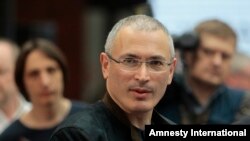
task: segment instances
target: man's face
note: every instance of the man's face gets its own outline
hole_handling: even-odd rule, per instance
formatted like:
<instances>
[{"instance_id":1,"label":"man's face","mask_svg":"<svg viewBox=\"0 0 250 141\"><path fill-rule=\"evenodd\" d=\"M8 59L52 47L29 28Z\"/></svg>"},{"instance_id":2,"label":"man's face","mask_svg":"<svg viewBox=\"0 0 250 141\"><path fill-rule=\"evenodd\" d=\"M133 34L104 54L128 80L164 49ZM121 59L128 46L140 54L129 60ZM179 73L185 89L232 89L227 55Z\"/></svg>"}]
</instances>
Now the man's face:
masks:
<instances>
[{"instance_id":1,"label":"man's face","mask_svg":"<svg viewBox=\"0 0 250 141\"><path fill-rule=\"evenodd\" d=\"M11 54L11 49L8 44L4 42L0 42L0 108L8 101L9 97L10 97L16 93L17 93L17 89L14 80L14 58L12 52Z\"/></svg>"},{"instance_id":2,"label":"man's face","mask_svg":"<svg viewBox=\"0 0 250 141\"><path fill-rule=\"evenodd\" d=\"M208 34L202 34L200 38L201 42L201 44L197 51L196 57L193 58L192 62L189 62L189 68L191 79L194 78L208 84L216 86L219 85L224 82L224 81L230 70L231 61L235 51L235 41L231 39L227 39L219 38L219 37Z\"/></svg>"},{"instance_id":3,"label":"man's face","mask_svg":"<svg viewBox=\"0 0 250 141\"><path fill-rule=\"evenodd\" d=\"M45 55L44 53L38 50L35 50L28 55L25 66L24 73L24 82L26 90L31 101L33 105L45 105L52 104L59 100L62 97L63 93L63 85L64 87L63 75L62 71L58 63L54 60Z\"/></svg>"},{"instance_id":4,"label":"man's face","mask_svg":"<svg viewBox=\"0 0 250 141\"><path fill-rule=\"evenodd\" d=\"M117 63L109 58L105 52L100 55L101 64L102 64L103 75L106 80L107 89L110 95L115 102L126 112L130 114L135 113L142 113L152 111L155 106L163 96L165 92L167 85L171 83L173 75L176 59L174 59L172 65L165 65L166 69L163 71L153 71L146 63L142 63L138 68L133 70L129 70L125 68L119 63ZM144 31L135 31L130 28L126 27L121 29L116 39L115 44L112 50L110 55L116 60L129 59L137 59L141 61L148 61L154 59L159 60L163 60L170 63L170 59L169 44L166 35L161 31L146 32Z\"/></svg>"}]
</instances>

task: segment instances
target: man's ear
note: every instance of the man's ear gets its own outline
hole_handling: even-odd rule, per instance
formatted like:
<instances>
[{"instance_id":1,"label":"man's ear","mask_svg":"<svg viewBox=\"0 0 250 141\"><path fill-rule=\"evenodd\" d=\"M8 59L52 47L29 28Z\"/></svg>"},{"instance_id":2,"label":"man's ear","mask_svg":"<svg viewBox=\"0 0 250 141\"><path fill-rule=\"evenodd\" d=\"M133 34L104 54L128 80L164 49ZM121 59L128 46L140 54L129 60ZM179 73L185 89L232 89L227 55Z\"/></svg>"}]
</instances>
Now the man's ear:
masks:
<instances>
[{"instance_id":1,"label":"man's ear","mask_svg":"<svg viewBox=\"0 0 250 141\"><path fill-rule=\"evenodd\" d=\"M102 52L100 55L100 60L102 72L104 79L107 79L108 77L109 62L109 61L108 57L106 53Z\"/></svg>"},{"instance_id":2,"label":"man's ear","mask_svg":"<svg viewBox=\"0 0 250 141\"><path fill-rule=\"evenodd\" d=\"M168 84L171 84L174 74L176 66L177 60L176 56L173 60L172 64L168 67L170 67L169 70L170 68L169 72L168 79Z\"/></svg>"}]
</instances>

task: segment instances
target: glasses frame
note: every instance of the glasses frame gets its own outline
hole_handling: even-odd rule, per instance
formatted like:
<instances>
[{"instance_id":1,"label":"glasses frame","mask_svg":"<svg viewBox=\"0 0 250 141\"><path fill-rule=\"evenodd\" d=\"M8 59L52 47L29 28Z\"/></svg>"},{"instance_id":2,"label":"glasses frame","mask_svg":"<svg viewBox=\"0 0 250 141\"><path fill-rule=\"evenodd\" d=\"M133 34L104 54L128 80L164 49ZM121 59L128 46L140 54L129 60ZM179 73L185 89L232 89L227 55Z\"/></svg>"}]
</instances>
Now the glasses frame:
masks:
<instances>
[{"instance_id":1,"label":"glasses frame","mask_svg":"<svg viewBox=\"0 0 250 141\"><path fill-rule=\"evenodd\" d=\"M111 56L113 55L110 55L110 54L106 52L107 55L109 59L110 59L116 63L121 64L123 64L123 62L116 59ZM164 65L165 63L168 67L169 66L173 63L173 59L169 59L172 61L168 62L164 62ZM145 63L146 64L151 61L139 61L141 67L141 64ZM157 70L153 71L154 72L163 72L161 71L155 71ZM152 70L154 70L153 68Z\"/></svg>"}]
</instances>

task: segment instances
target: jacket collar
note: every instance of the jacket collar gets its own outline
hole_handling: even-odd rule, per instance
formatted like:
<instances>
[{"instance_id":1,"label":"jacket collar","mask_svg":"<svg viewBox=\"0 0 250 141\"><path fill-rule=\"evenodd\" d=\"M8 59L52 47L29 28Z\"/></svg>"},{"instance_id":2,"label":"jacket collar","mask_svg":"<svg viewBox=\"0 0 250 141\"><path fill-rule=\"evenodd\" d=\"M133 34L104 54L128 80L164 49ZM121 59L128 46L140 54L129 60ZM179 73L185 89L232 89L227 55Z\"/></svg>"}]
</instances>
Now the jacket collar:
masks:
<instances>
[{"instance_id":1,"label":"jacket collar","mask_svg":"<svg viewBox=\"0 0 250 141\"><path fill-rule=\"evenodd\" d=\"M103 99L104 104L107 106L107 107L116 117L117 118L124 124L127 125L131 125L130 121L128 119L126 114L113 100L108 93L106 93ZM164 117L155 110L154 109L151 121L152 124L175 124L175 123L168 119Z\"/></svg>"}]
</instances>

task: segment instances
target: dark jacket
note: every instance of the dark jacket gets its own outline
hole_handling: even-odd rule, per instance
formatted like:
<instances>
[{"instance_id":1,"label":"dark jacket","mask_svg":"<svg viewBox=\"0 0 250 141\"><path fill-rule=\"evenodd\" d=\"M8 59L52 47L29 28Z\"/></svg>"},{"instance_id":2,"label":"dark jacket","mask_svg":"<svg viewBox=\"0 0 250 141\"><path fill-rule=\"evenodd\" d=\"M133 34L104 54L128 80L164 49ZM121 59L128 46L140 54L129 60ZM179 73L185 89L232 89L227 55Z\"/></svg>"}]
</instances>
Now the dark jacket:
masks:
<instances>
[{"instance_id":1,"label":"dark jacket","mask_svg":"<svg viewBox=\"0 0 250 141\"><path fill-rule=\"evenodd\" d=\"M172 83L168 88L166 92L165 96L156 107L157 111L166 117L178 124L230 124L239 118L248 114L242 111L244 108L249 110L249 104L246 104L246 102L249 103L249 95L242 91L230 88L222 84L216 91L211 98L210 101L206 107L201 106L193 95L191 90L187 86L183 77L176 75ZM244 99L248 99L248 102L244 100Z\"/></svg>"},{"instance_id":2,"label":"dark jacket","mask_svg":"<svg viewBox=\"0 0 250 141\"><path fill-rule=\"evenodd\" d=\"M52 136L50 141L139 141L143 140L144 136L144 132L137 128L131 125L126 117L124 112L116 105L110 97L106 95L104 100L98 102L94 104L82 112L75 115L71 117L61 126L56 130ZM156 112L154 112L152 118L152 122L155 124L174 124L174 123L160 115Z\"/></svg>"}]
</instances>

